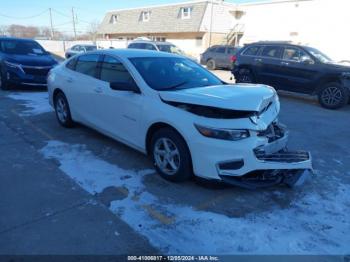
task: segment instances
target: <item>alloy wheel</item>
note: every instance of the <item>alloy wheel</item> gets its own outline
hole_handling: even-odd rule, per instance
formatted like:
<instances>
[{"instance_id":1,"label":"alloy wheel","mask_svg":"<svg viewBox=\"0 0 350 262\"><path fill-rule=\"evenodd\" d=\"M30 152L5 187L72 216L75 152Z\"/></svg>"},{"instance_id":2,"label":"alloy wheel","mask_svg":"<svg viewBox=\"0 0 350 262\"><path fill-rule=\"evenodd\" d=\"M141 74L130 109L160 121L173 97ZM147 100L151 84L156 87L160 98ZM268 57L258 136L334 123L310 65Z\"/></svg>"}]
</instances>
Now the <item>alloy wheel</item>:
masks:
<instances>
[{"instance_id":1,"label":"alloy wheel","mask_svg":"<svg viewBox=\"0 0 350 262\"><path fill-rule=\"evenodd\" d=\"M341 103L343 96L342 98L342 93L340 89L335 86L330 86L323 90L321 97L323 102L327 105L330 106L335 106Z\"/></svg>"},{"instance_id":2,"label":"alloy wheel","mask_svg":"<svg viewBox=\"0 0 350 262\"><path fill-rule=\"evenodd\" d=\"M68 117L68 108L65 100L61 97L59 97L56 102L56 107L57 115L59 119L62 123L65 123L67 121Z\"/></svg>"},{"instance_id":3,"label":"alloy wheel","mask_svg":"<svg viewBox=\"0 0 350 262\"><path fill-rule=\"evenodd\" d=\"M179 170L180 166L180 153L177 147L173 141L168 138L159 138L156 142L154 147L154 151L153 151L155 163L160 170L164 173L170 176L173 175Z\"/></svg>"}]
</instances>

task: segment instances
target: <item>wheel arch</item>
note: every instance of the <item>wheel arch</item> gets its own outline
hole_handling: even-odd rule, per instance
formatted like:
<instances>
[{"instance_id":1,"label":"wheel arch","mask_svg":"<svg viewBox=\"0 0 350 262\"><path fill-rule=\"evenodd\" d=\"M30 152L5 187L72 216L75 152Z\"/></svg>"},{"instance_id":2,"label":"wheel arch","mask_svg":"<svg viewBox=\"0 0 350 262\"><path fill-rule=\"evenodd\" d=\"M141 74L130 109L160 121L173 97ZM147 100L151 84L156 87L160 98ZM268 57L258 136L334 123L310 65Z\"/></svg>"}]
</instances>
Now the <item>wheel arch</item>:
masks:
<instances>
[{"instance_id":1,"label":"wheel arch","mask_svg":"<svg viewBox=\"0 0 350 262\"><path fill-rule=\"evenodd\" d=\"M328 76L321 78L318 82L318 83L315 88L313 94L316 95L317 95L326 84L333 83L342 84L342 83L341 79L337 76Z\"/></svg>"},{"instance_id":2,"label":"wheel arch","mask_svg":"<svg viewBox=\"0 0 350 262\"><path fill-rule=\"evenodd\" d=\"M146 134L145 141L146 154L149 155L150 155L151 151L151 141L154 134L159 130L165 128L170 128L180 135L181 137L184 141L190 154L191 159L192 161L191 152L188 143L186 140L185 136L176 128L170 124L169 124L165 122L155 122L149 127Z\"/></svg>"}]
</instances>

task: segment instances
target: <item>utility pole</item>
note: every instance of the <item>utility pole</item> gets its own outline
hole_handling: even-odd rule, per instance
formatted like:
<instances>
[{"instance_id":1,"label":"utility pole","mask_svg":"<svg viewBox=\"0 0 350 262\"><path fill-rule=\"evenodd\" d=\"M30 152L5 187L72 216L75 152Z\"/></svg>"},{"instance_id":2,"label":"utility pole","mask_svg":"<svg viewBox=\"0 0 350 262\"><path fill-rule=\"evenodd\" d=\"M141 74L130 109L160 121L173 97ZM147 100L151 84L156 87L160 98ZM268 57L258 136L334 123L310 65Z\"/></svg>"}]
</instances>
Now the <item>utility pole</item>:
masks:
<instances>
[{"instance_id":1,"label":"utility pole","mask_svg":"<svg viewBox=\"0 0 350 262\"><path fill-rule=\"evenodd\" d=\"M73 25L74 37L75 41L77 38L76 25L75 16L74 9L72 6L72 19Z\"/></svg>"},{"instance_id":2,"label":"utility pole","mask_svg":"<svg viewBox=\"0 0 350 262\"><path fill-rule=\"evenodd\" d=\"M213 12L214 4L214 0L211 0L211 7L210 22L209 37L209 47L211 47L212 39L212 34L213 18Z\"/></svg>"},{"instance_id":3,"label":"utility pole","mask_svg":"<svg viewBox=\"0 0 350 262\"><path fill-rule=\"evenodd\" d=\"M52 14L52 10L53 9L49 8L50 21L51 29L51 40L55 39L54 38L54 32L53 23Z\"/></svg>"}]
</instances>

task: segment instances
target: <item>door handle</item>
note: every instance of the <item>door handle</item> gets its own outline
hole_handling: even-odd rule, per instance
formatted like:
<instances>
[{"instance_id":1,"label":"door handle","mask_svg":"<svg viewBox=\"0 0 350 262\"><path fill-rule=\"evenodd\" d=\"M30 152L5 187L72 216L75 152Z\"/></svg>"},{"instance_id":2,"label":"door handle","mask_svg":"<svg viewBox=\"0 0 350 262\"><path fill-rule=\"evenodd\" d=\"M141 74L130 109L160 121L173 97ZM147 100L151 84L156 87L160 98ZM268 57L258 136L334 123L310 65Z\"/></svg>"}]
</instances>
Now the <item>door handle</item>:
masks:
<instances>
[{"instance_id":1,"label":"door handle","mask_svg":"<svg viewBox=\"0 0 350 262\"><path fill-rule=\"evenodd\" d=\"M282 60L281 64L286 66L290 64L287 62L283 62Z\"/></svg>"},{"instance_id":2,"label":"door handle","mask_svg":"<svg viewBox=\"0 0 350 262\"><path fill-rule=\"evenodd\" d=\"M258 62L262 62L262 59L258 58L256 58L255 61Z\"/></svg>"},{"instance_id":3,"label":"door handle","mask_svg":"<svg viewBox=\"0 0 350 262\"><path fill-rule=\"evenodd\" d=\"M96 87L95 89L94 87L94 92L97 93L102 93L103 92L102 88L98 87Z\"/></svg>"},{"instance_id":4,"label":"door handle","mask_svg":"<svg viewBox=\"0 0 350 262\"><path fill-rule=\"evenodd\" d=\"M65 80L69 83L70 83L74 82L73 78L70 77Z\"/></svg>"}]
</instances>

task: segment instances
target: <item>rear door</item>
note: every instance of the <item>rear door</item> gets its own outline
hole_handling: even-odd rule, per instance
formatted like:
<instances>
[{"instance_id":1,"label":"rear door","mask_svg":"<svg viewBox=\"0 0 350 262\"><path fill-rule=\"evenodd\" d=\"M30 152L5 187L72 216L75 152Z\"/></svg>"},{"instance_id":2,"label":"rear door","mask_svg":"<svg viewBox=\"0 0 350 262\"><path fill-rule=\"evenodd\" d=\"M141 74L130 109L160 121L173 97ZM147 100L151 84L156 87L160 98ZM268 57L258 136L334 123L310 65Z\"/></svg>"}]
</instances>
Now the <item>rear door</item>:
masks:
<instances>
[{"instance_id":1,"label":"rear door","mask_svg":"<svg viewBox=\"0 0 350 262\"><path fill-rule=\"evenodd\" d=\"M95 126L99 126L99 119L96 113L96 107L99 107L95 103L94 96L100 92L101 88L99 80L97 78L99 65L101 60L101 56L97 54L86 54L78 57L75 66L75 71L67 77L66 82L70 86L70 90L68 90L69 95L70 107L81 121L87 124Z\"/></svg>"},{"instance_id":2,"label":"rear door","mask_svg":"<svg viewBox=\"0 0 350 262\"><path fill-rule=\"evenodd\" d=\"M257 73L257 82L273 86L273 87L278 88L280 87L282 80L281 59L283 50L281 46L277 45L265 45L260 51L260 55L254 59L255 66Z\"/></svg>"},{"instance_id":3,"label":"rear door","mask_svg":"<svg viewBox=\"0 0 350 262\"><path fill-rule=\"evenodd\" d=\"M307 52L302 49L298 47L290 46L285 46L283 52L281 64L281 69L283 73L283 89L295 92L308 93L312 93L314 89L313 83L318 76L317 66L315 62ZM302 62L306 60L310 62Z\"/></svg>"},{"instance_id":4,"label":"rear door","mask_svg":"<svg viewBox=\"0 0 350 262\"><path fill-rule=\"evenodd\" d=\"M220 46L215 49L214 59L217 67L225 67L226 63L227 65L227 60L226 47L222 46Z\"/></svg>"}]
</instances>

